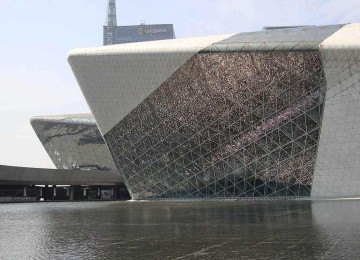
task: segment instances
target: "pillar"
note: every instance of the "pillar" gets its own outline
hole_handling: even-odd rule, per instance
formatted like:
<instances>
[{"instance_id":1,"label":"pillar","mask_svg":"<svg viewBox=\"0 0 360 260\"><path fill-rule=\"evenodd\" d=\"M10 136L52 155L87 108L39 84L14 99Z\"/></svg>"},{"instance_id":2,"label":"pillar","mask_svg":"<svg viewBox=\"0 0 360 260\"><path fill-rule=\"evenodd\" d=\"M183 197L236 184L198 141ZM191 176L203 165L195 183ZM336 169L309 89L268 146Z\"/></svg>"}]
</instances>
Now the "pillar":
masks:
<instances>
[{"instance_id":1,"label":"pillar","mask_svg":"<svg viewBox=\"0 0 360 260\"><path fill-rule=\"evenodd\" d=\"M43 194L44 200L49 200L50 198L49 190L49 186L47 185L46 184L44 190Z\"/></svg>"},{"instance_id":2,"label":"pillar","mask_svg":"<svg viewBox=\"0 0 360 260\"><path fill-rule=\"evenodd\" d=\"M27 186L23 187L23 197L27 197L27 187L25 187Z\"/></svg>"},{"instance_id":3,"label":"pillar","mask_svg":"<svg viewBox=\"0 0 360 260\"><path fill-rule=\"evenodd\" d=\"M75 186L70 186L70 199L69 197L70 201L73 201L74 200Z\"/></svg>"},{"instance_id":4,"label":"pillar","mask_svg":"<svg viewBox=\"0 0 360 260\"><path fill-rule=\"evenodd\" d=\"M81 197L82 192L81 187L82 186L77 186L73 185L74 186L70 186L70 198L69 198L71 201L80 199Z\"/></svg>"},{"instance_id":5,"label":"pillar","mask_svg":"<svg viewBox=\"0 0 360 260\"><path fill-rule=\"evenodd\" d=\"M55 200L56 194L56 185L53 185L53 196Z\"/></svg>"},{"instance_id":6,"label":"pillar","mask_svg":"<svg viewBox=\"0 0 360 260\"><path fill-rule=\"evenodd\" d=\"M97 199L101 199L101 190L98 186L97 193Z\"/></svg>"}]
</instances>

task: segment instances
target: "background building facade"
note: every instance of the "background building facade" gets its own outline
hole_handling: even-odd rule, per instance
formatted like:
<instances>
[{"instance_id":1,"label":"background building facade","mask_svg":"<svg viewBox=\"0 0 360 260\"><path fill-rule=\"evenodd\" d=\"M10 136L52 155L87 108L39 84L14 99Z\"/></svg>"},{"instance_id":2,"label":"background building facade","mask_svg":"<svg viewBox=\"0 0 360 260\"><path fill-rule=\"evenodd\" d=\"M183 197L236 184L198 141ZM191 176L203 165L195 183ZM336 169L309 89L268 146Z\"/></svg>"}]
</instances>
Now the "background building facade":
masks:
<instances>
[{"instance_id":1,"label":"background building facade","mask_svg":"<svg viewBox=\"0 0 360 260\"><path fill-rule=\"evenodd\" d=\"M140 25L118 26L117 23L116 0L109 0L108 3L107 22L103 29L103 44L106 45L118 44L136 42L150 41L170 39L174 39L175 35L174 28L172 24L149 24L141 23Z\"/></svg>"}]
</instances>

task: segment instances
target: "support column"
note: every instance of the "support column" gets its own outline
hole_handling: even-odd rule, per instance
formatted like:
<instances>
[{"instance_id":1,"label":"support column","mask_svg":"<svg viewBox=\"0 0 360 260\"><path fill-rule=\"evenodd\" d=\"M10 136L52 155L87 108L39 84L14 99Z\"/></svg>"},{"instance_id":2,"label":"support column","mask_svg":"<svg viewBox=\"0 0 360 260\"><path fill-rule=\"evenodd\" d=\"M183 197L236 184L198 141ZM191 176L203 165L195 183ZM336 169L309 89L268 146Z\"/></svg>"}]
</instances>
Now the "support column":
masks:
<instances>
[{"instance_id":1,"label":"support column","mask_svg":"<svg viewBox=\"0 0 360 260\"><path fill-rule=\"evenodd\" d=\"M69 200L72 201L74 200L75 186L70 186L70 193Z\"/></svg>"},{"instance_id":2,"label":"support column","mask_svg":"<svg viewBox=\"0 0 360 260\"><path fill-rule=\"evenodd\" d=\"M70 198L69 198L71 201L80 199L81 197L82 192L81 187L82 186L77 186L73 185L75 186L70 186Z\"/></svg>"},{"instance_id":3,"label":"support column","mask_svg":"<svg viewBox=\"0 0 360 260\"><path fill-rule=\"evenodd\" d=\"M101 199L101 191L99 187L98 186L97 193L97 199Z\"/></svg>"},{"instance_id":4,"label":"support column","mask_svg":"<svg viewBox=\"0 0 360 260\"><path fill-rule=\"evenodd\" d=\"M45 185L44 192L43 191L44 200L49 200L50 199L49 192L49 186L47 185Z\"/></svg>"},{"instance_id":5,"label":"support column","mask_svg":"<svg viewBox=\"0 0 360 260\"><path fill-rule=\"evenodd\" d=\"M26 185L23 189L23 197L27 197L27 188Z\"/></svg>"},{"instance_id":6,"label":"support column","mask_svg":"<svg viewBox=\"0 0 360 260\"><path fill-rule=\"evenodd\" d=\"M57 198L56 197L56 185L53 185L53 199Z\"/></svg>"}]
</instances>

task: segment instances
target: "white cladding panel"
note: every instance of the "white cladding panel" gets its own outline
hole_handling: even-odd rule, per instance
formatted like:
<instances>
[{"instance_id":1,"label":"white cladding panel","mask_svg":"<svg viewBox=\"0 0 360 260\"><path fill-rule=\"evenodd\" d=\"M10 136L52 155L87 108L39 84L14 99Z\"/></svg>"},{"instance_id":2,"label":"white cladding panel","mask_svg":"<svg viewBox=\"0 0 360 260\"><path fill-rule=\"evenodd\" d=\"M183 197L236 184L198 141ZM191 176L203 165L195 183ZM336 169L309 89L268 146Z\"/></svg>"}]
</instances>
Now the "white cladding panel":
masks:
<instances>
[{"instance_id":1,"label":"white cladding panel","mask_svg":"<svg viewBox=\"0 0 360 260\"><path fill-rule=\"evenodd\" d=\"M321 49L327 85L327 89L325 105L317 158L311 196L314 197L351 197L360 196L360 24L351 24L344 27L324 41L321 45Z\"/></svg>"},{"instance_id":2,"label":"white cladding panel","mask_svg":"<svg viewBox=\"0 0 360 260\"><path fill-rule=\"evenodd\" d=\"M217 36L170 40L150 42L123 44L94 48L77 49L72 51L69 56L69 62L72 68L89 106L97 122L103 136L110 130L178 69L190 58L195 54L208 46L231 36L230 34L223 36Z\"/></svg>"}]
</instances>

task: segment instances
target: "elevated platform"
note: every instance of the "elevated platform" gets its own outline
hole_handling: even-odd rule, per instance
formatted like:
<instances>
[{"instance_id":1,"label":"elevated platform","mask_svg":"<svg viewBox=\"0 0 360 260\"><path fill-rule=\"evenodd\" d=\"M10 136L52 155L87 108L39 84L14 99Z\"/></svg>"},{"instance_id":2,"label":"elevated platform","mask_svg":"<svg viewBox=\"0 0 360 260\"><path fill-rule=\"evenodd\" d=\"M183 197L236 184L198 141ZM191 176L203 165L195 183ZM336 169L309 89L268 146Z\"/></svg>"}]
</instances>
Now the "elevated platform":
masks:
<instances>
[{"instance_id":1,"label":"elevated platform","mask_svg":"<svg viewBox=\"0 0 360 260\"><path fill-rule=\"evenodd\" d=\"M123 179L120 173L114 170L93 170L89 171L73 170L46 169L30 168L20 167L4 166L0 166L0 185L74 185L104 186L109 185L119 185L123 184Z\"/></svg>"}]
</instances>

